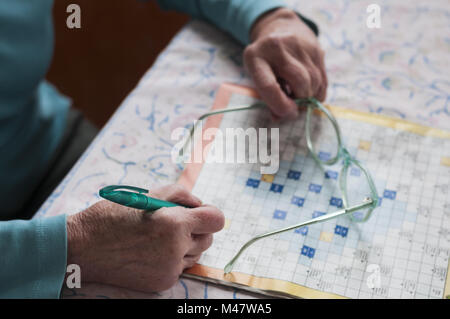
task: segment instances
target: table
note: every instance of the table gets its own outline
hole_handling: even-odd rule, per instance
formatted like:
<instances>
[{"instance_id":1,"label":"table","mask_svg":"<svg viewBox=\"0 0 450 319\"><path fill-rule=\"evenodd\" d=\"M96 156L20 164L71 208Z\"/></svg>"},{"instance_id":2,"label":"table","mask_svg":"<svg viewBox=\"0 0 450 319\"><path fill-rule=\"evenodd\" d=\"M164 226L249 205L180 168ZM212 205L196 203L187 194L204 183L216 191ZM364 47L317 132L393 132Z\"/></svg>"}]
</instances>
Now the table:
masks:
<instances>
[{"instance_id":1,"label":"table","mask_svg":"<svg viewBox=\"0 0 450 319\"><path fill-rule=\"evenodd\" d=\"M98 189L109 184L132 184L150 188L175 182L180 175L181 167L171 163L170 152L175 141L170 140L174 128L191 125L196 118L211 107L219 86L225 82L253 86L242 64L242 48L230 37L204 22L192 21L181 30L121 105L68 175L38 211L37 217L77 213L99 200ZM326 53L326 64L329 81L327 103L401 118L444 129L450 129L450 82L448 78L450 68L446 58L450 52L450 39L444 31L450 24L450 14L447 0L439 0L424 4L419 1L379 1L381 16L381 28L367 28L366 21L369 15L366 10L371 1L337 1L331 0L301 1L289 0L287 4L313 19L320 27L320 41ZM63 297L114 298L249 298L258 297L236 289L219 287L214 285L181 278L174 287L161 293L147 294L100 285L87 285L80 289L64 290Z\"/></svg>"}]
</instances>

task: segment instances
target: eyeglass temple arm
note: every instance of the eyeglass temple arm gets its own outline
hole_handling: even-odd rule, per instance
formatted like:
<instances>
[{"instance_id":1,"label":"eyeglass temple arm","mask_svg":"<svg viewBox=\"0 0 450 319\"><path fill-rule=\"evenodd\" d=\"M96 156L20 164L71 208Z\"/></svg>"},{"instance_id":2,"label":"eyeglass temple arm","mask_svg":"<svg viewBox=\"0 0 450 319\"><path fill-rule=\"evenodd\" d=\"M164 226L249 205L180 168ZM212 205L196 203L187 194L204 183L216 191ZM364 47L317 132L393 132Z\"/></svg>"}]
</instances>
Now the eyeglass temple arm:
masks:
<instances>
[{"instance_id":1,"label":"eyeglass temple arm","mask_svg":"<svg viewBox=\"0 0 450 319\"><path fill-rule=\"evenodd\" d=\"M309 225L328 220L360 210L369 207L373 204L373 198L368 198L361 204L357 205L347 208L345 208L329 214L323 215L301 223L277 230L258 235L253 238L244 244L242 247L229 263L225 266L224 270L225 274L231 272L234 264L243 252L248 247L255 242L266 237L274 235L291 230Z\"/></svg>"},{"instance_id":2,"label":"eyeglass temple arm","mask_svg":"<svg viewBox=\"0 0 450 319\"><path fill-rule=\"evenodd\" d=\"M253 109L266 107L266 103L259 102L253 104L249 106L245 106L221 109L219 110L206 113L200 116L190 130L189 136L187 137L185 142L179 152L179 155L184 154L184 152L187 146L192 139L192 138L194 134L195 130L202 121L206 118L215 115L231 112L249 110Z\"/></svg>"}]
</instances>

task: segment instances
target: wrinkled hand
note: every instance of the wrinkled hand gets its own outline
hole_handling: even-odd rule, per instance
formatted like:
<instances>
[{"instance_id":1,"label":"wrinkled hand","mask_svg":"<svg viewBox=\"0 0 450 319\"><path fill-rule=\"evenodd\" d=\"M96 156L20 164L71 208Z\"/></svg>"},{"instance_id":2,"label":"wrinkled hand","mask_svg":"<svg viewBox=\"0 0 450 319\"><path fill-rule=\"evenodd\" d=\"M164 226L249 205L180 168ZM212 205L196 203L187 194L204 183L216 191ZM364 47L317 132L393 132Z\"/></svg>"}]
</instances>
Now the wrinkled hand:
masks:
<instances>
[{"instance_id":1,"label":"wrinkled hand","mask_svg":"<svg viewBox=\"0 0 450 319\"><path fill-rule=\"evenodd\" d=\"M325 100L327 84L327 79L324 62L324 54L315 35L307 25L291 10L283 8L268 12L258 19L251 30L251 44L244 50L244 63L254 82L259 95L269 106L275 118L284 118L298 115L297 106L287 94L291 94L297 98L315 97L321 101ZM283 87L283 83L288 84Z\"/></svg>"},{"instance_id":2,"label":"wrinkled hand","mask_svg":"<svg viewBox=\"0 0 450 319\"><path fill-rule=\"evenodd\" d=\"M126 207L107 201L101 201L82 212L68 217L67 225L68 241L68 264L78 264L81 269L81 282L94 282L113 285L146 292L160 291L170 288L177 280L183 270L192 266L198 261L202 252L206 250L212 243L212 233L216 232L223 228L224 222L224 216L217 208L210 206L201 206L201 201L179 185L172 185L150 191L150 196L192 207L191 209L181 207L165 208L160 209L152 214Z\"/></svg>"}]
</instances>

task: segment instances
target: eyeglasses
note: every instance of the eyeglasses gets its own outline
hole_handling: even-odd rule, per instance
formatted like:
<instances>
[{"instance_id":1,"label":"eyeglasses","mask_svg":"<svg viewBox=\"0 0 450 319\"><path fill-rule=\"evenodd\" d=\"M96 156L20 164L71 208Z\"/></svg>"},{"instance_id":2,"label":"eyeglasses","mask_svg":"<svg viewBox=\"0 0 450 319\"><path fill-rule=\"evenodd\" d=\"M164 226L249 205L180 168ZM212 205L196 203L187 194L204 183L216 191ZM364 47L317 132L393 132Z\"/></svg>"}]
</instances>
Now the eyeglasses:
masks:
<instances>
[{"instance_id":1,"label":"eyeglasses","mask_svg":"<svg viewBox=\"0 0 450 319\"><path fill-rule=\"evenodd\" d=\"M350 155L349 151L343 146L339 126L335 118L326 107L321 104L316 98L306 98L304 99L296 99L295 101L299 108L307 106L307 110L305 128L305 133L308 150L314 160L319 166L324 173L325 171L325 166L331 166L342 160L343 166L340 173L338 182L340 191L342 198L342 204L334 205L343 208L332 213L322 215L303 222L255 236L244 244L237 253L224 268L225 273L231 272L237 260L248 247L257 241L264 238L325 221L346 215L354 222L363 222L369 219L373 211L378 204L378 196L376 188L372 178L368 171L360 162ZM336 135L337 143L337 150L335 156L329 158L325 158L317 153L315 145L311 137L313 113L317 113L327 118L331 124ZM358 172L359 176L363 176L368 195L357 203L349 199L348 184L349 170ZM188 137L179 153L181 155L189 144L200 122L210 116L231 112L250 110L268 107L264 102L258 102L249 106L229 108L224 109L207 113L201 116L191 129Z\"/></svg>"}]
</instances>

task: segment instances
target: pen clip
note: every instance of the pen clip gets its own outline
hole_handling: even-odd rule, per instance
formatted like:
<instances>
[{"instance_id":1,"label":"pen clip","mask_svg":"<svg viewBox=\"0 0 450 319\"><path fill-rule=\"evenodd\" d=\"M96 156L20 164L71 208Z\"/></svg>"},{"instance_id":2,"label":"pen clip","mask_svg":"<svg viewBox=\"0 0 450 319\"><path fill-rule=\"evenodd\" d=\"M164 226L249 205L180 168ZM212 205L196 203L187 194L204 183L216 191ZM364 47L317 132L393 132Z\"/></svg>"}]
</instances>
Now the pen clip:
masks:
<instances>
[{"instance_id":1,"label":"pen clip","mask_svg":"<svg viewBox=\"0 0 450 319\"><path fill-rule=\"evenodd\" d=\"M111 185L112 186L107 186L103 188L99 191L99 195L104 198L114 194L117 192L121 192L130 193L122 190L127 190L134 191L140 194L144 193L148 193L148 190L137 187L131 186Z\"/></svg>"}]
</instances>

